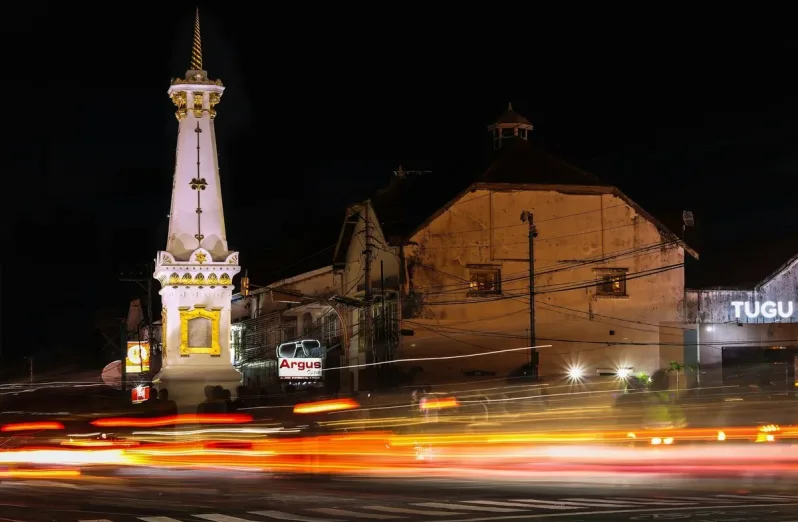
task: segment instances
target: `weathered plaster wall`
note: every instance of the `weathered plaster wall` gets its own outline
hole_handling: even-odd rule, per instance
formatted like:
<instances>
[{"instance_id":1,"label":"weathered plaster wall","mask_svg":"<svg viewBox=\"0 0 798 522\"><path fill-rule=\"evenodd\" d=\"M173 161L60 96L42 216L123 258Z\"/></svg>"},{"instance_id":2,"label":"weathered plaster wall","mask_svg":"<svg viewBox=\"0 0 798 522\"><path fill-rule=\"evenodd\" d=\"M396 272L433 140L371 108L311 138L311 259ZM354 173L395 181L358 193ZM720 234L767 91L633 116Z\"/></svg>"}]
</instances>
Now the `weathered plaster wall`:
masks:
<instances>
[{"instance_id":1,"label":"weathered plaster wall","mask_svg":"<svg viewBox=\"0 0 798 522\"><path fill-rule=\"evenodd\" d=\"M798 301L798 259L785 265L777 275L751 290L737 289L715 289L687 290L686 295L686 322L698 323L699 355L704 385L720 384L721 380L722 351L724 347L741 346L761 347L776 346L796 346L798 337L798 310L794 310L791 318L777 317L770 319L761 316L750 319L744 312L738 319L734 312L733 301L752 302L761 302L770 301L777 302Z\"/></svg>"},{"instance_id":2,"label":"weathered plaster wall","mask_svg":"<svg viewBox=\"0 0 798 522\"><path fill-rule=\"evenodd\" d=\"M407 249L409 286L418 306L414 317L405 317L404 327L416 330L413 339L405 339L402 357L427 357L511 349L529 346L527 225L519 220L523 210L533 211L539 234L535 242L536 325L538 344L552 344L541 352L541 374L561 374L568 365L576 364L589 368L634 367L635 371L651 371L663 366L658 345L661 322L679 322L684 296L683 267L651 275L645 271L683 263L684 250L663 237L655 226L614 195L570 194L553 191L517 191L495 192L479 190L466 195L414 237ZM494 371L502 375L530 360L526 350L489 356L442 361L434 372L452 377L469 370ZM479 298L467 297L470 264L496 265L502 272L502 296ZM594 295L597 268L628 268L626 298L607 298ZM682 328L669 326L679 338Z\"/></svg>"},{"instance_id":3,"label":"weathered plaster wall","mask_svg":"<svg viewBox=\"0 0 798 522\"><path fill-rule=\"evenodd\" d=\"M761 296L760 301L768 300L776 302L781 301L793 301L798 303L798 258L794 258L791 262L787 264L777 276L770 280L763 283L758 289L758 294ZM798 321L798 310L793 315L792 321Z\"/></svg>"},{"instance_id":4,"label":"weathered plaster wall","mask_svg":"<svg viewBox=\"0 0 798 522\"><path fill-rule=\"evenodd\" d=\"M734 315L734 309L730 303L734 301L755 301L755 292L751 290L725 289L707 289L705 290L687 290L685 295L686 311L686 323L723 323L736 322Z\"/></svg>"},{"instance_id":5,"label":"weathered plaster wall","mask_svg":"<svg viewBox=\"0 0 798 522\"><path fill-rule=\"evenodd\" d=\"M369 235L372 248L371 280L373 290L378 291L380 283L380 268L382 263L383 274L386 279L397 278L399 273L399 260L398 249L388 246L382 231L378 217L370 203L352 207L350 211L359 212L361 217L355 228L354 234L346 255L347 265L343 271L340 291L342 295L363 299L365 292L357 287L366 282L365 273L365 253L367 241L365 224L367 218L370 225ZM360 315L356 309L345 313L351 335L348 349L349 359L345 361L348 366L361 365L367 362L367 344L363 335L364 325L360 325ZM351 375L342 375L341 381L358 390L360 385L360 373L351 371Z\"/></svg>"}]
</instances>

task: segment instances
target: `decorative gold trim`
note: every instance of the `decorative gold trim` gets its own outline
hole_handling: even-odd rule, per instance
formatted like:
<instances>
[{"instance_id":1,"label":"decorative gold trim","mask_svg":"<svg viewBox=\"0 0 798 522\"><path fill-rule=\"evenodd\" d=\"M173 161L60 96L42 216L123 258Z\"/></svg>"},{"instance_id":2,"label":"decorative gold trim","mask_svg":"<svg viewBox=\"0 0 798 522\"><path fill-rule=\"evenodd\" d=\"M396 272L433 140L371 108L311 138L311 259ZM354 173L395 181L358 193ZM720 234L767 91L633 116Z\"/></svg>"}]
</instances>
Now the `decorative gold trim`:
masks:
<instances>
[{"instance_id":1,"label":"decorative gold trim","mask_svg":"<svg viewBox=\"0 0 798 522\"><path fill-rule=\"evenodd\" d=\"M197 6L195 15L194 28L194 34L191 59L190 64L191 70L201 71L203 66L202 54L201 39L200 26L199 11Z\"/></svg>"},{"instance_id":2,"label":"decorative gold trim","mask_svg":"<svg viewBox=\"0 0 798 522\"><path fill-rule=\"evenodd\" d=\"M185 118L187 114L187 93L183 91L175 92L170 96L173 102L177 108L175 115L178 120L181 120Z\"/></svg>"},{"instance_id":3,"label":"decorative gold trim","mask_svg":"<svg viewBox=\"0 0 798 522\"><path fill-rule=\"evenodd\" d=\"M199 92L195 92L193 95L193 110L195 118L201 118L203 110L203 93Z\"/></svg>"},{"instance_id":4,"label":"decorative gold trim","mask_svg":"<svg viewBox=\"0 0 798 522\"><path fill-rule=\"evenodd\" d=\"M166 308L162 308L161 343L161 348L162 360L167 360L167 340L168 336L167 321L168 314Z\"/></svg>"},{"instance_id":5,"label":"decorative gold trim","mask_svg":"<svg viewBox=\"0 0 798 522\"><path fill-rule=\"evenodd\" d=\"M215 118L217 114L215 107L220 101L220 95L212 91L209 95L209 114L211 119Z\"/></svg>"},{"instance_id":6,"label":"decorative gold trim","mask_svg":"<svg viewBox=\"0 0 798 522\"><path fill-rule=\"evenodd\" d=\"M170 286L174 287L183 286L230 286L232 281L230 275L226 273L219 275L215 273L204 273L200 272L195 275L187 272L181 276L177 273L171 273L168 277L161 275L158 279L162 286Z\"/></svg>"},{"instance_id":7,"label":"decorative gold trim","mask_svg":"<svg viewBox=\"0 0 798 522\"><path fill-rule=\"evenodd\" d=\"M212 356L221 356L221 346L219 341L220 335L220 327L221 309L215 309L207 310L203 305L195 305L194 310L180 310L181 331L180 356L189 356L195 354L208 354ZM189 321L197 318L205 318L211 320L211 347L188 347L188 331Z\"/></svg>"},{"instance_id":8,"label":"decorative gold trim","mask_svg":"<svg viewBox=\"0 0 798 522\"><path fill-rule=\"evenodd\" d=\"M211 80L202 75L199 73L187 78L174 78L171 83L173 85L207 85L218 86L222 87L223 85L222 80Z\"/></svg>"}]
</instances>

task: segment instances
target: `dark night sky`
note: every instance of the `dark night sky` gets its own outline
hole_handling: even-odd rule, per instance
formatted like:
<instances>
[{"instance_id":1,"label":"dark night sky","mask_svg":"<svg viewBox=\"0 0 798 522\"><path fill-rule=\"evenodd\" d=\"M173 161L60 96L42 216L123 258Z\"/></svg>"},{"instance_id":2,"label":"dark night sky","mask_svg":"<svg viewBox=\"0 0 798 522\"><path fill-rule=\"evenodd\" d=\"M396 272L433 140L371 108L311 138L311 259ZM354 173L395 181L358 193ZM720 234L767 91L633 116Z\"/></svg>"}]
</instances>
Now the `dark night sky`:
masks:
<instances>
[{"instance_id":1,"label":"dark night sky","mask_svg":"<svg viewBox=\"0 0 798 522\"><path fill-rule=\"evenodd\" d=\"M479 25L442 30L433 20L386 19L375 25L337 11L308 22L301 13L267 13L268 24L245 3L233 8L200 4L205 68L227 86L216 122L229 243L242 252L242 263L265 279L280 278L279 266L334 242L346 203L361 199L386 183L397 164L451 171L451 165L482 161L484 129L510 102L536 125L536 131L549 148L621 188L651 212L678 224L682 209L694 210L698 224L687 236L703 258L689 267L688 282L694 285L745 282L777 266L798 248L798 219L795 214L798 165L798 104L787 64L798 62L798 43L716 34L682 32L677 40L647 28L560 31L518 27L515 36L490 35ZM177 125L166 91L171 77L183 75L188 65L194 4L170 1L153 9L73 13L74 5L20 8L28 12L6 13L2 39L10 53L2 65L13 82L3 103L12 148L5 158L6 188L3 208L12 227L3 252L3 350L8 358L58 349L80 353L87 362L99 353L93 328L99 314L122 316L135 287L115 281L119 264L150 261L165 242Z\"/></svg>"}]
</instances>

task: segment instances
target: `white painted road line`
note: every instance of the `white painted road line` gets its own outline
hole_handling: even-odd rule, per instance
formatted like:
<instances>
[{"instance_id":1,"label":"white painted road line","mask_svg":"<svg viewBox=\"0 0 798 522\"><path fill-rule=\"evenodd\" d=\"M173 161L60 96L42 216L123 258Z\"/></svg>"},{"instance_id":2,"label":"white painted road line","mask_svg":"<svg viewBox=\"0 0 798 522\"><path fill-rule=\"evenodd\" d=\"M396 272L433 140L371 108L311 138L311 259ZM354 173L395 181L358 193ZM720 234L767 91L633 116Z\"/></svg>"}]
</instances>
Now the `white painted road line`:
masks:
<instances>
[{"instance_id":1,"label":"white painted road line","mask_svg":"<svg viewBox=\"0 0 798 522\"><path fill-rule=\"evenodd\" d=\"M251 514L273 519L294 521L299 522L339 522L338 520L332 519L326 519L310 517L272 510L268 510L266 511L258 511L248 512Z\"/></svg>"},{"instance_id":2,"label":"white painted road line","mask_svg":"<svg viewBox=\"0 0 798 522\"><path fill-rule=\"evenodd\" d=\"M192 515L193 517L200 518L214 522L256 522L250 520L232 516L214 513L210 514Z\"/></svg>"},{"instance_id":3,"label":"white painted road line","mask_svg":"<svg viewBox=\"0 0 798 522\"><path fill-rule=\"evenodd\" d=\"M702 503L734 502L734 501L727 499L722 499L711 497L701 497L679 496L674 497L668 497L668 500L681 500L692 501Z\"/></svg>"},{"instance_id":4,"label":"white painted road line","mask_svg":"<svg viewBox=\"0 0 798 522\"><path fill-rule=\"evenodd\" d=\"M476 506L448 503L425 502L427 503L417 503L412 505L423 507L439 508L455 510L478 511L483 511L501 513L510 513L523 511L519 509L516 509L493 507Z\"/></svg>"},{"instance_id":5,"label":"white painted road line","mask_svg":"<svg viewBox=\"0 0 798 522\"><path fill-rule=\"evenodd\" d=\"M798 500L798 497L788 497L765 495L716 495L716 497L723 498L744 500L751 501L759 501L788 502Z\"/></svg>"},{"instance_id":6,"label":"white painted road line","mask_svg":"<svg viewBox=\"0 0 798 522\"><path fill-rule=\"evenodd\" d=\"M666 499L651 499L627 497L612 497L607 499L597 499L577 498L567 499L570 500L582 501L603 502L614 504L652 505L661 506L685 506L696 505L697 502L677 501Z\"/></svg>"},{"instance_id":7,"label":"white painted road line","mask_svg":"<svg viewBox=\"0 0 798 522\"><path fill-rule=\"evenodd\" d=\"M412 514L416 515L437 516L441 516L464 515L464 513L459 513L448 511L441 511L421 510L389 506L380 506L375 505L371 506L364 506L361 508L377 511L381 511L391 513Z\"/></svg>"},{"instance_id":8,"label":"white painted road line","mask_svg":"<svg viewBox=\"0 0 798 522\"><path fill-rule=\"evenodd\" d=\"M578 506L578 507L566 505L561 502L549 501L527 500L529 499L519 500L513 499L512 502L514 505L523 506L528 509L534 507L534 508L554 510L560 510L579 509L585 506Z\"/></svg>"},{"instance_id":9,"label":"white painted road line","mask_svg":"<svg viewBox=\"0 0 798 522\"><path fill-rule=\"evenodd\" d=\"M137 517L138 519L143 521L144 522L182 522L178 520L170 517L165 517L157 516L155 517Z\"/></svg>"},{"instance_id":10,"label":"white painted road line","mask_svg":"<svg viewBox=\"0 0 798 522\"><path fill-rule=\"evenodd\" d=\"M552 505L563 506L562 509L566 509L566 505L572 508L601 507L605 508L612 507L635 507L635 504L630 503L620 504L605 504L594 502L581 502L560 500L554 501L547 501L531 499L511 499L512 501L533 504L536 508L539 504L546 505Z\"/></svg>"},{"instance_id":11,"label":"white painted road line","mask_svg":"<svg viewBox=\"0 0 798 522\"><path fill-rule=\"evenodd\" d=\"M649 514L653 511L651 507L636 506L630 509L575 511L559 513L548 513L538 514L526 513L522 515L487 516L464 519L447 520L446 522L478 522L517 521L524 522L534 519L548 519L563 518L567 520L572 517L591 516L604 516L618 514ZM723 504L711 506L711 509L737 509L742 508L751 509L756 508L789 507L798 507L798 502L788 503ZM691 506L689 507L662 507L657 509L657 513L688 513L707 508L700 506ZM689 516L683 516L678 518L689 518Z\"/></svg>"},{"instance_id":12,"label":"white painted road line","mask_svg":"<svg viewBox=\"0 0 798 522\"><path fill-rule=\"evenodd\" d=\"M508 507L519 507L529 509L531 505L517 502L499 501L477 500L471 500L469 501L462 501L469 504L481 504L497 506ZM552 509L572 509L561 505L559 506ZM544 507L545 509L549 509L548 507Z\"/></svg>"},{"instance_id":13,"label":"white painted road line","mask_svg":"<svg viewBox=\"0 0 798 522\"><path fill-rule=\"evenodd\" d=\"M390 515L371 513L362 513L348 510L332 508L314 508L308 510L311 511L335 516L348 517L363 518L375 520L384 520L401 518L405 518L405 517Z\"/></svg>"}]
</instances>

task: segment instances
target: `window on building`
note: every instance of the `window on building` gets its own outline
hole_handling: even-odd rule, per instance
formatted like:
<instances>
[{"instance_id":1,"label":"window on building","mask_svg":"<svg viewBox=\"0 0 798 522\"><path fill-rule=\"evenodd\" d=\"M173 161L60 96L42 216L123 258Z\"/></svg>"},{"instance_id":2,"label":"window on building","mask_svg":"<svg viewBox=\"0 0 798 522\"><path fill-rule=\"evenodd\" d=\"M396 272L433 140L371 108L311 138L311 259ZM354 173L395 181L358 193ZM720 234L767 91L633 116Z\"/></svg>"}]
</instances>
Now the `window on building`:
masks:
<instances>
[{"instance_id":1,"label":"window on building","mask_svg":"<svg viewBox=\"0 0 798 522\"><path fill-rule=\"evenodd\" d=\"M323 335L324 339L331 339L339 336L339 320L337 315L333 313L329 313L324 316L323 325Z\"/></svg>"},{"instance_id":2,"label":"window on building","mask_svg":"<svg viewBox=\"0 0 798 522\"><path fill-rule=\"evenodd\" d=\"M600 296L627 296L626 281L626 274L624 270L609 270L598 272L597 279L596 294Z\"/></svg>"},{"instance_id":3,"label":"window on building","mask_svg":"<svg viewBox=\"0 0 798 522\"><path fill-rule=\"evenodd\" d=\"M467 294L475 296L497 294L501 294L501 271L497 268L470 268L469 290Z\"/></svg>"}]
</instances>

